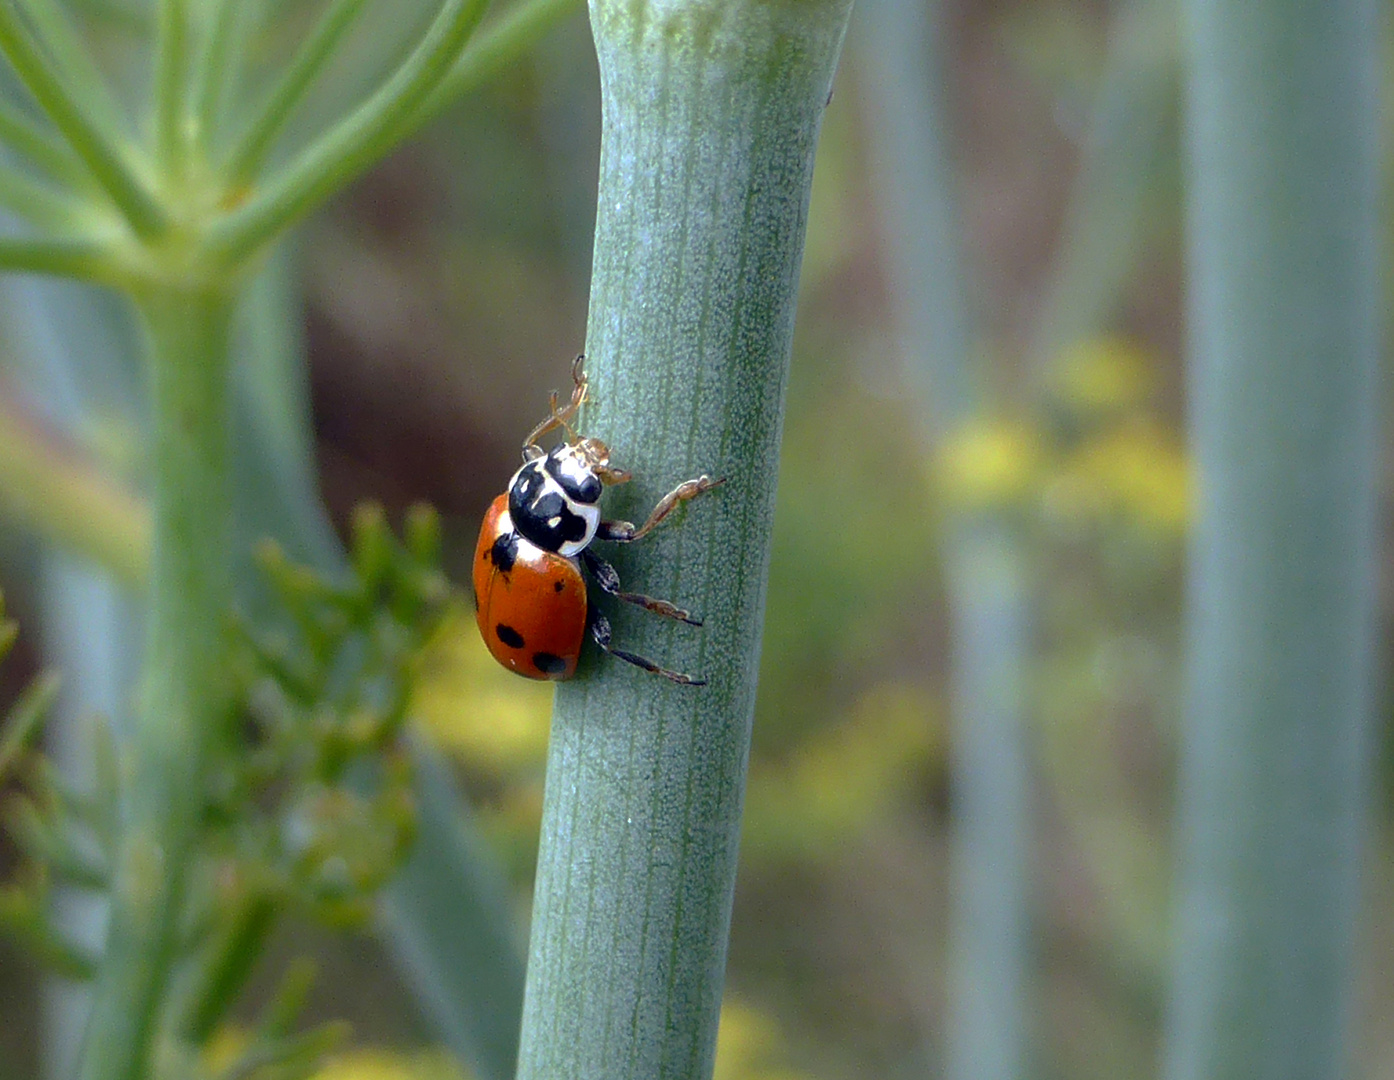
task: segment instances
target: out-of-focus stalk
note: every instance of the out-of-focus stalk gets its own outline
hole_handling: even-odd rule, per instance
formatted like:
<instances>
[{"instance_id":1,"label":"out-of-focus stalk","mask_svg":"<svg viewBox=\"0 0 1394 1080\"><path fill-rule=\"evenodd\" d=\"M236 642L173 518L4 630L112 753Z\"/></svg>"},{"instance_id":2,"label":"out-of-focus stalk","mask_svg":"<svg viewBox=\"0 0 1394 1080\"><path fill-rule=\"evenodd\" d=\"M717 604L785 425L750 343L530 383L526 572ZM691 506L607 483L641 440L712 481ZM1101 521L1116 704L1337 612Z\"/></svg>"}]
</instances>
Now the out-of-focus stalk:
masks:
<instances>
[{"instance_id":1,"label":"out-of-focus stalk","mask_svg":"<svg viewBox=\"0 0 1394 1080\"><path fill-rule=\"evenodd\" d=\"M1169 1080L1269 1077L1335 1078L1347 1075L1360 862L1366 828L1376 621L1376 495L1381 239L1378 105L1383 34L1376 0L1195 0L1187 4L1191 415L1198 496L1189 585L1187 690L1179 793L1176 949L1164 1073Z\"/></svg>"},{"instance_id":2,"label":"out-of-focus stalk","mask_svg":"<svg viewBox=\"0 0 1394 1080\"><path fill-rule=\"evenodd\" d=\"M943 549L952 623L951 659L953 818L945 1073L949 1080L1014 1080L1024 1074L1026 997L1029 965L1027 865L1029 796L1025 745L1026 669L1029 658L1029 598L1023 546L1003 508L990 502L978 507L951 509ZM909 377L929 421L928 441L939 453L973 423L986 423L968 360L971 333L960 264L957 199L942 105L944 74L937 26L941 5L879 0L859 10L865 62L860 69L870 110L874 184L891 259L891 293Z\"/></svg>"}]
</instances>

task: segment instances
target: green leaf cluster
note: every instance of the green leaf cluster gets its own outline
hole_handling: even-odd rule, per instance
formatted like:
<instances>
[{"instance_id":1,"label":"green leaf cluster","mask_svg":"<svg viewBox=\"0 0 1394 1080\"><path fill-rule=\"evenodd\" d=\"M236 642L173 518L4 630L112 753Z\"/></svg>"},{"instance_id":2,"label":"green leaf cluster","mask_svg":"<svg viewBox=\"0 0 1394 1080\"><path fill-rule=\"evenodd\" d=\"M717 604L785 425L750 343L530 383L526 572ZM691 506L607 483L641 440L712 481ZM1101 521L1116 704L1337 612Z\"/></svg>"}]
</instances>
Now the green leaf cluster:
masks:
<instances>
[{"instance_id":1,"label":"green leaf cluster","mask_svg":"<svg viewBox=\"0 0 1394 1080\"><path fill-rule=\"evenodd\" d=\"M199 818L199 836L187 875L192 884L180 909L171 999L158 1038L160 1075L279 1080L308 1075L347 1032L337 1023L302 1032L293 1030L313 977L304 961L292 963L252 1035L232 1062L207 1069L209 1046L254 968L278 919L292 909L334 926L368 919L376 893L401 863L414 832L415 806L404 729L424 650L457 597L440 568L440 528L432 510L412 509L399 541L379 507L364 507L355 516L351 573L342 581L330 580L290 561L272 541L263 545L258 557L278 606L274 632L239 620L234 723L220 741ZM129 783L129 765L106 720L89 724L96 778L90 790L76 790L30 745L56 689L56 679L44 675L14 705L0 739L0 767L21 773L27 789L7 806L6 823L29 860L21 880L0 893L0 923L50 968L72 979L91 979L102 960L64 937L49 919L50 901L57 886L105 893L111 886L120 828L122 786ZM0 656L15 637L12 622L0 624Z\"/></svg>"}]
</instances>

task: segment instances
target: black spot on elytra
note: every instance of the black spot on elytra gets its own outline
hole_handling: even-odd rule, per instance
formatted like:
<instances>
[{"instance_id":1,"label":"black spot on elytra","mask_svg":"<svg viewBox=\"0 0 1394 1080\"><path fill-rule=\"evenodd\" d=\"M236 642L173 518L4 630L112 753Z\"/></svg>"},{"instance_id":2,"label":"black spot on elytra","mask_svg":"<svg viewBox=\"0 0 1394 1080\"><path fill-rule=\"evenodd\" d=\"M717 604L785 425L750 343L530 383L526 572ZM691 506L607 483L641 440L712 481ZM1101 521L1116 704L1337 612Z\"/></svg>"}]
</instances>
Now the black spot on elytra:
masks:
<instances>
[{"instance_id":1,"label":"black spot on elytra","mask_svg":"<svg viewBox=\"0 0 1394 1080\"><path fill-rule=\"evenodd\" d=\"M563 581L558 580L553 582L553 591L559 593L564 590L565 586Z\"/></svg>"},{"instance_id":2,"label":"black spot on elytra","mask_svg":"<svg viewBox=\"0 0 1394 1080\"><path fill-rule=\"evenodd\" d=\"M517 559L519 540L517 533L511 531L496 538L490 550L489 557L499 571L506 574L511 571Z\"/></svg>"},{"instance_id":3,"label":"black spot on elytra","mask_svg":"<svg viewBox=\"0 0 1394 1080\"><path fill-rule=\"evenodd\" d=\"M503 623L498 623L495 628L496 635L503 643L513 648L523 648L525 644L523 636L515 629Z\"/></svg>"},{"instance_id":4,"label":"black spot on elytra","mask_svg":"<svg viewBox=\"0 0 1394 1080\"><path fill-rule=\"evenodd\" d=\"M567 665L565 660L553 654L545 652L538 652L533 655L533 662L537 669L546 674L559 674L565 671Z\"/></svg>"}]
</instances>

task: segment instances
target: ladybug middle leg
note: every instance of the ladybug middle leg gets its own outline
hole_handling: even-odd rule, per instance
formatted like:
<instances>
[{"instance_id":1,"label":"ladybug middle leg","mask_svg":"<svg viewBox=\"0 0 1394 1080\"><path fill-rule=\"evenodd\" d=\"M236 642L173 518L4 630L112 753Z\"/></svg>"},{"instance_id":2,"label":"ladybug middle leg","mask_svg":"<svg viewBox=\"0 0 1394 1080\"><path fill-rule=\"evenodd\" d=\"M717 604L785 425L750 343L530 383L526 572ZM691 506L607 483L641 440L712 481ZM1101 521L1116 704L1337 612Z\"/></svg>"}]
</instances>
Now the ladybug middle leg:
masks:
<instances>
[{"instance_id":1,"label":"ladybug middle leg","mask_svg":"<svg viewBox=\"0 0 1394 1080\"><path fill-rule=\"evenodd\" d=\"M602 521L596 534L598 539L620 542L631 542L642 538L660 523L678 506L724 483L725 477L714 480L704 474L694 479L685 481L662 498L644 523L637 528L631 523L623 521Z\"/></svg>"},{"instance_id":2,"label":"ladybug middle leg","mask_svg":"<svg viewBox=\"0 0 1394 1080\"><path fill-rule=\"evenodd\" d=\"M608 620L603 614L593 610L590 616L590 633L597 646L604 652L653 674L661 676L677 684L692 686L705 686L708 680L664 668L644 657L611 646L612 629Z\"/></svg>"},{"instance_id":3,"label":"ladybug middle leg","mask_svg":"<svg viewBox=\"0 0 1394 1080\"><path fill-rule=\"evenodd\" d=\"M613 566L587 548L580 552L586 566L599 588L610 595L659 615L699 627L703 625L702 620L694 617L687 611L667 601L636 593L622 591L619 577Z\"/></svg>"}]
</instances>

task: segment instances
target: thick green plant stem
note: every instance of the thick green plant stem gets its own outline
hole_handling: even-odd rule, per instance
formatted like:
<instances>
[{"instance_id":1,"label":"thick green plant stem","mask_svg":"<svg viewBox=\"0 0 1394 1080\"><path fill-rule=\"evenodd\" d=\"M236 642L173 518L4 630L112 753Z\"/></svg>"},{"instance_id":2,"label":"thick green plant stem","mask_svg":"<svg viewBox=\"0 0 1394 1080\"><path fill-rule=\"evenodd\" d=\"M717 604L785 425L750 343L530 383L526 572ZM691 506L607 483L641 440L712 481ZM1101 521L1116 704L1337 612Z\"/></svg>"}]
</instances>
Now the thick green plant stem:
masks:
<instances>
[{"instance_id":1,"label":"thick green plant stem","mask_svg":"<svg viewBox=\"0 0 1394 1080\"><path fill-rule=\"evenodd\" d=\"M559 688L552 727L518 1073L521 1080L701 1080L711 1075L725 960L764 604L779 440L799 269L817 133L849 13L848 0L593 0L591 15L601 70L604 122L587 355L595 393L583 427L610 443L614 461L634 470L635 482L607 496L607 511L637 521L674 483L705 472L728 479L638 545L612 553L626 586L672 599L706 618L701 630L611 606L616 645L711 680L704 688L676 686L610 657L591 657L576 680Z\"/></svg>"},{"instance_id":2,"label":"thick green plant stem","mask_svg":"<svg viewBox=\"0 0 1394 1080\"><path fill-rule=\"evenodd\" d=\"M144 668L130 749L131 782L126 786L106 957L100 971L80 1069L81 1080L140 1080L149 1075L151 1038L167 983L187 867L203 809L205 761L225 721L229 695L225 621L231 604L227 424L230 297L219 291L167 288L137 299L148 332L154 432L152 463L154 525Z\"/></svg>"},{"instance_id":3,"label":"thick green plant stem","mask_svg":"<svg viewBox=\"0 0 1394 1080\"><path fill-rule=\"evenodd\" d=\"M1180 779L1177 941L1164 1074L1170 1080L1252 1077L1333 1078L1348 1075L1360 861L1369 808L1368 779L1376 619L1379 252L1381 6L1373 0L1191 0L1186 9L1191 80L1188 96L1189 224L1192 426L1199 495L1189 586L1187 694Z\"/></svg>"}]
</instances>

